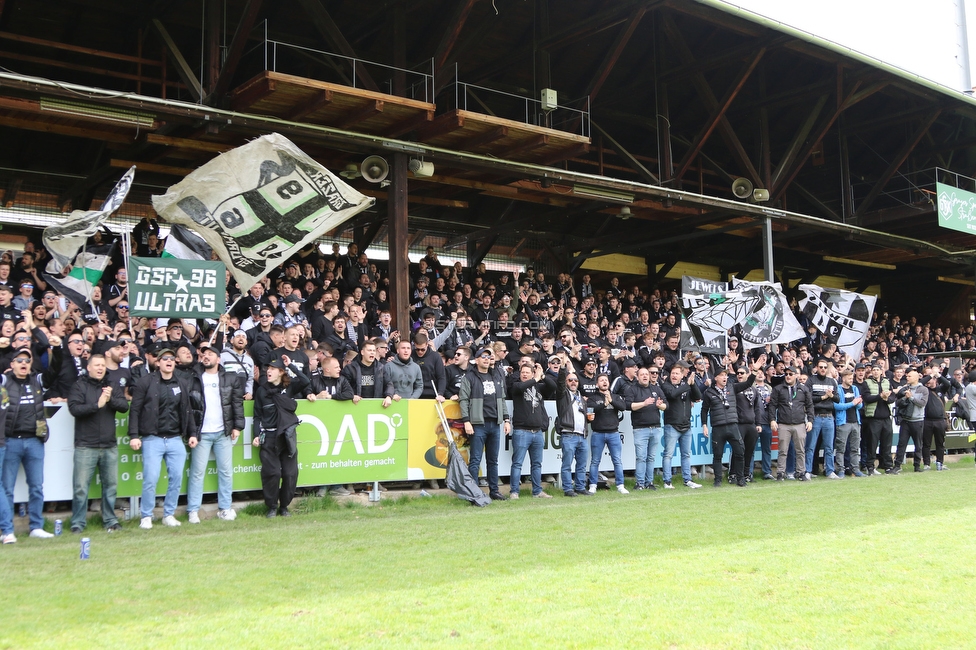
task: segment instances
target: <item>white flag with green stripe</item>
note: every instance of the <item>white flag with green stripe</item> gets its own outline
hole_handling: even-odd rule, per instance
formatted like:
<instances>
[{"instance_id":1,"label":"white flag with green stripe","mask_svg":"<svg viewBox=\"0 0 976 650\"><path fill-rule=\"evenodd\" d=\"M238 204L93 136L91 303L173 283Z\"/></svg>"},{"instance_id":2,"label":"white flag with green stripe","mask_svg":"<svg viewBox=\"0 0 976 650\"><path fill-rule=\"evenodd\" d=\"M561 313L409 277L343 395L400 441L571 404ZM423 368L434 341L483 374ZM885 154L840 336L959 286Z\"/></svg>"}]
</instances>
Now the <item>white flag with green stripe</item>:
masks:
<instances>
[{"instance_id":1,"label":"white flag with green stripe","mask_svg":"<svg viewBox=\"0 0 976 650\"><path fill-rule=\"evenodd\" d=\"M91 246L76 256L67 275L63 277L47 276L47 281L50 286L80 307L91 303L92 289L101 278L110 261L114 244Z\"/></svg>"},{"instance_id":2,"label":"white flag with green stripe","mask_svg":"<svg viewBox=\"0 0 976 650\"><path fill-rule=\"evenodd\" d=\"M161 257L188 260L210 261L212 257L212 249L204 239L189 229L179 224L174 224L171 228L170 232L166 239L163 253Z\"/></svg>"}]
</instances>

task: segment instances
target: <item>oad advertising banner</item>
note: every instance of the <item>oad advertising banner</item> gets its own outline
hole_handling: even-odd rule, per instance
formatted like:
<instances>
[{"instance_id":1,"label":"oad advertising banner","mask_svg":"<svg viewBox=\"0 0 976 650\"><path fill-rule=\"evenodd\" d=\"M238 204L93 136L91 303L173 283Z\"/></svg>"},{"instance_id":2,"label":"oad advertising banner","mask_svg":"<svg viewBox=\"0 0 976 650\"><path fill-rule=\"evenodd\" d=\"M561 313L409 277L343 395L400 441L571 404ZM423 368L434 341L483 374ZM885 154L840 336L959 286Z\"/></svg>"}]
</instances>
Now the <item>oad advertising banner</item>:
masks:
<instances>
[{"instance_id":1,"label":"oad advertising banner","mask_svg":"<svg viewBox=\"0 0 976 650\"><path fill-rule=\"evenodd\" d=\"M225 268L223 262L217 262L171 258L147 258L129 257L130 305L131 316L146 317L215 318L220 316L225 308Z\"/></svg>"},{"instance_id":2,"label":"oad advertising banner","mask_svg":"<svg viewBox=\"0 0 976 650\"><path fill-rule=\"evenodd\" d=\"M310 486L445 478L448 440L432 400L401 400L384 409L380 400L363 400L359 403L320 400L314 403L300 400L298 436L299 486ZM63 403L46 407L51 435L45 446L45 501L71 501L72 489L74 420ZM253 402L245 402L246 429L233 447L233 491L261 490L259 449L253 446ZM120 414L116 422L119 457L118 497L142 495L142 454L129 448L128 414ZM691 465L711 464L711 441L703 435L698 404L694 406L691 433ZM542 469L545 474L559 474L562 460L560 435L551 427L545 432ZM449 401L444 406L449 426L464 459L469 458L469 445L460 417L459 404ZM636 463L629 412L620 423L623 469L633 470ZM512 455L511 437L501 437L498 474L504 477L510 474ZM204 493L217 492L217 464L211 453L204 480ZM21 468L15 490L15 503L27 501L27 488ZM601 472L613 471L608 450L603 450L599 466ZM167 485L165 465L155 493L164 496ZM654 454L654 467L661 467L663 449L659 443ZM527 455L522 466L523 481L528 481L531 463ZM181 492L185 493L190 464L188 451ZM93 480L90 498L100 497L98 476ZM676 449L672 464L676 474L680 474L680 452ZM546 402L551 422L555 420L555 402ZM484 460L479 474L486 475ZM730 454L727 448L723 459L727 462ZM760 459L758 449L753 456Z\"/></svg>"}]
</instances>

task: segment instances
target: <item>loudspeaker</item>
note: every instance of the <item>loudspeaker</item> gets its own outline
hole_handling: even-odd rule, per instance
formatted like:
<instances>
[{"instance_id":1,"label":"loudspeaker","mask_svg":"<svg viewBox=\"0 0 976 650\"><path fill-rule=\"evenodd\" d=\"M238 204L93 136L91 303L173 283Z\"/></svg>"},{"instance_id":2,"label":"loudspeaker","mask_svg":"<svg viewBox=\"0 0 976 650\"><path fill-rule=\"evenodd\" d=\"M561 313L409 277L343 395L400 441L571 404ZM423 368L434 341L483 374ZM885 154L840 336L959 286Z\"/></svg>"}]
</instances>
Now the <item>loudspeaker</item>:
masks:
<instances>
[{"instance_id":1,"label":"loudspeaker","mask_svg":"<svg viewBox=\"0 0 976 650\"><path fill-rule=\"evenodd\" d=\"M753 192L752 201L757 203L760 202L765 202L769 200L769 193L768 189L757 188Z\"/></svg>"},{"instance_id":2,"label":"loudspeaker","mask_svg":"<svg viewBox=\"0 0 976 650\"><path fill-rule=\"evenodd\" d=\"M360 170L364 179L373 183L379 183L386 179L389 173L389 165L385 159L377 155L373 155L366 158L361 165Z\"/></svg>"},{"instance_id":3,"label":"loudspeaker","mask_svg":"<svg viewBox=\"0 0 976 650\"><path fill-rule=\"evenodd\" d=\"M415 158L409 159L408 168L416 177L429 177L433 175L434 171L434 166L432 163L423 161Z\"/></svg>"},{"instance_id":4,"label":"loudspeaker","mask_svg":"<svg viewBox=\"0 0 976 650\"><path fill-rule=\"evenodd\" d=\"M747 178L737 178L732 185L732 191L734 195L737 198L741 200L747 199L751 197L753 193L753 185Z\"/></svg>"}]
</instances>

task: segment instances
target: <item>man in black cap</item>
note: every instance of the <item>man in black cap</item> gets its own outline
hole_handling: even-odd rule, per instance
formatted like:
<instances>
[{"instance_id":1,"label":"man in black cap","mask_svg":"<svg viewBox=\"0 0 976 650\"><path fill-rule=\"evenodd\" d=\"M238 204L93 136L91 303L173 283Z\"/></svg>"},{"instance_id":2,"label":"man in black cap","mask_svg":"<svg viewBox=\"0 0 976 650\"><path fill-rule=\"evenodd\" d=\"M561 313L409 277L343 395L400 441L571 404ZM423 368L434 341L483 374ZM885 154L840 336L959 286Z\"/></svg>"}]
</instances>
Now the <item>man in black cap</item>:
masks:
<instances>
[{"instance_id":1,"label":"man in black cap","mask_svg":"<svg viewBox=\"0 0 976 650\"><path fill-rule=\"evenodd\" d=\"M311 329L307 319L301 310L301 306L305 301L298 295L293 293L283 298L282 302L283 306L283 311L278 313L273 322L281 325L287 329L295 325L303 325L310 333Z\"/></svg>"},{"instance_id":2,"label":"man in black cap","mask_svg":"<svg viewBox=\"0 0 976 650\"><path fill-rule=\"evenodd\" d=\"M635 386L637 382L638 364L633 358L625 358L620 365L621 367L621 374L612 380L611 389L611 393L626 397L627 393Z\"/></svg>"},{"instance_id":3,"label":"man in black cap","mask_svg":"<svg viewBox=\"0 0 976 650\"><path fill-rule=\"evenodd\" d=\"M44 375L31 372L32 354L29 348L23 348L14 354L11 364L11 371L0 376L9 400L4 425L6 448L2 469L3 485L9 503L14 504L14 489L19 469L23 464L29 495L28 504L30 537L49 538L54 536L44 530L43 504L44 466L44 445L49 437L45 417L42 390L42 384L57 373L56 360Z\"/></svg>"},{"instance_id":4,"label":"man in black cap","mask_svg":"<svg viewBox=\"0 0 976 650\"><path fill-rule=\"evenodd\" d=\"M470 368L461 383L459 401L465 433L469 436L469 467L472 477L477 477L483 453L486 457L489 495L493 500L508 500L499 492L498 459L500 434L511 435L510 419L505 398L505 379L497 368L493 368L494 354L490 347L482 347L476 354L474 367Z\"/></svg>"},{"instance_id":5,"label":"man in black cap","mask_svg":"<svg viewBox=\"0 0 976 650\"><path fill-rule=\"evenodd\" d=\"M772 388L769 406L770 426L773 432L778 435L777 480L784 480L785 476L788 451L792 440L795 456L795 478L800 481L806 481L804 444L807 432L811 431L814 414L810 392L798 380L798 369L792 366L785 369L784 382Z\"/></svg>"},{"instance_id":6,"label":"man in black cap","mask_svg":"<svg viewBox=\"0 0 976 650\"><path fill-rule=\"evenodd\" d=\"M891 450L893 434L892 427L892 413L889 405L894 402L896 398L889 381L884 375L880 364L874 363L871 367L871 376L864 381L864 389L861 394L865 404L865 436L868 440L866 446L867 456L865 460L868 476L876 474L879 470L889 474L896 474L892 463ZM876 458L878 462L877 469L875 465Z\"/></svg>"},{"instance_id":7,"label":"man in black cap","mask_svg":"<svg viewBox=\"0 0 976 650\"><path fill-rule=\"evenodd\" d=\"M161 471L161 463L166 461L168 484L165 497L162 523L172 528L181 525L174 516L179 496L187 452L184 442L191 430L190 401L190 384L175 374L176 353L169 347L157 350L158 365L157 370L134 383L129 422L130 447L135 451L142 450L143 464L143 476L140 529L151 529L157 486Z\"/></svg>"}]
</instances>

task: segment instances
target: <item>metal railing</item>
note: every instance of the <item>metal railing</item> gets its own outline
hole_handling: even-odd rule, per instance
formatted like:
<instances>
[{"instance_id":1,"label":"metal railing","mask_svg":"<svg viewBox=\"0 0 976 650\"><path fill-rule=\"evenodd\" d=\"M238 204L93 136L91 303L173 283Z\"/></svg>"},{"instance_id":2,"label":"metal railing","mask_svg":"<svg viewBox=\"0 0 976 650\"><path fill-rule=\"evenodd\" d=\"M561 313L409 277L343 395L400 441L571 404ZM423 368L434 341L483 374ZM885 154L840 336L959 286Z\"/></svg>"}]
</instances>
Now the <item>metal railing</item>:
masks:
<instances>
[{"instance_id":1,"label":"metal railing","mask_svg":"<svg viewBox=\"0 0 976 650\"><path fill-rule=\"evenodd\" d=\"M935 202L937 182L949 185L976 193L976 179L944 168L932 167L925 169L896 174L886 185L879 197L887 198L889 202L904 205L915 205ZM873 187L873 183L853 183L851 189L855 207L868 195Z\"/></svg>"},{"instance_id":2,"label":"metal railing","mask_svg":"<svg viewBox=\"0 0 976 650\"><path fill-rule=\"evenodd\" d=\"M276 40L269 38L267 21L255 27L255 31L259 31L259 43L245 54L251 67L257 66L263 69L352 87L369 89L371 79L378 92L433 103L435 92L433 58L411 69L406 69Z\"/></svg>"},{"instance_id":3,"label":"metal railing","mask_svg":"<svg viewBox=\"0 0 976 650\"><path fill-rule=\"evenodd\" d=\"M543 110L541 100L460 81L458 74L457 65L455 65L454 94L454 104L456 109L482 113L528 124L580 135L586 137L590 137L590 127L589 96L564 102L560 100L557 109Z\"/></svg>"}]
</instances>

